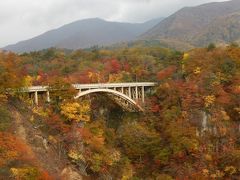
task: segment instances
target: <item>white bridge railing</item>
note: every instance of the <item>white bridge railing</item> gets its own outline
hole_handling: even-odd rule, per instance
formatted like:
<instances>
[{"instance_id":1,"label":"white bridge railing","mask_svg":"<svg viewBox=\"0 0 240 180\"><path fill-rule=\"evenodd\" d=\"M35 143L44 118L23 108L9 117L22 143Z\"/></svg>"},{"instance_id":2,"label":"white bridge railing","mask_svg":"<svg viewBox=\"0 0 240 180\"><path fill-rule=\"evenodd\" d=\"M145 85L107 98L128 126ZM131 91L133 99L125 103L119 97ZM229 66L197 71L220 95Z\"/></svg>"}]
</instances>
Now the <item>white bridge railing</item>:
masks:
<instances>
[{"instance_id":1,"label":"white bridge railing","mask_svg":"<svg viewBox=\"0 0 240 180\"><path fill-rule=\"evenodd\" d=\"M156 85L156 83L152 82L136 82L132 83L107 83L89 84L72 84L73 87L78 90L83 89L105 89L114 88L131 87L152 87ZM24 88L24 92L44 92L49 91L49 86L30 86L32 87L28 87Z\"/></svg>"}]
</instances>

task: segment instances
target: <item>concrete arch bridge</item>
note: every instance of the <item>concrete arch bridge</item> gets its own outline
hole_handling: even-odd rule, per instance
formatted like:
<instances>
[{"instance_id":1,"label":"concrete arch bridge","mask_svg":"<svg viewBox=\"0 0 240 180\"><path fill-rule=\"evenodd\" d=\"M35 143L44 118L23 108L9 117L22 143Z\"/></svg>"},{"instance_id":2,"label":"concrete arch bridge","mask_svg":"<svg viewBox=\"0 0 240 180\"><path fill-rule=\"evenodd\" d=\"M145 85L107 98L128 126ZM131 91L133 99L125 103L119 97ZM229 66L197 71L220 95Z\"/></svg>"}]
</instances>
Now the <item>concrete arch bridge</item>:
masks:
<instances>
[{"instance_id":1,"label":"concrete arch bridge","mask_svg":"<svg viewBox=\"0 0 240 180\"><path fill-rule=\"evenodd\" d=\"M116 83L94 84L72 84L73 87L77 90L78 90L78 94L74 97L76 99L89 95L96 93L99 94L105 94L126 111L132 112L136 112L143 111L144 109L144 105L147 92L148 91L152 89L156 84L157 83L151 82L137 82L133 83ZM31 86L33 87L24 88L24 92L30 93L30 97L34 97L34 102L37 106L38 105L39 99L39 95L45 95L47 103L48 101L49 103L51 99L50 95L51 93L48 86Z\"/></svg>"}]
</instances>

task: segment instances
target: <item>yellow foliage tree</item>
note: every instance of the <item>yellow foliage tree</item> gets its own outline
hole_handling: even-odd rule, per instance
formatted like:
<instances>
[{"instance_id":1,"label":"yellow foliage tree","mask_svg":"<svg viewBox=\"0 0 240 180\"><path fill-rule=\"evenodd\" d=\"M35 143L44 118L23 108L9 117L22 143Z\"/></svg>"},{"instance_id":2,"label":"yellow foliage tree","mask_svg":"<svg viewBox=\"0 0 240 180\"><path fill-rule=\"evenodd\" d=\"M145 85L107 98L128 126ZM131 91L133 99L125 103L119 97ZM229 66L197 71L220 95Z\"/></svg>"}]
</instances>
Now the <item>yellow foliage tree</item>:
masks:
<instances>
[{"instance_id":1,"label":"yellow foliage tree","mask_svg":"<svg viewBox=\"0 0 240 180\"><path fill-rule=\"evenodd\" d=\"M91 81L91 82L95 82L96 83L101 81L101 77L100 73L90 72L89 71L88 76Z\"/></svg>"},{"instance_id":2,"label":"yellow foliage tree","mask_svg":"<svg viewBox=\"0 0 240 180\"><path fill-rule=\"evenodd\" d=\"M81 103L75 102L71 102L63 103L61 106L61 114L65 116L68 119L66 120L72 121L81 122L79 121L86 122L90 121L90 106L88 102L86 101L82 101Z\"/></svg>"},{"instance_id":3,"label":"yellow foliage tree","mask_svg":"<svg viewBox=\"0 0 240 180\"><path fill-rule=\"evenodd\" d=\"M207 95L209 96L205 96L204 99L205 103L205 107L209 107L211 105L215 102L216 98L214 95Z\"/></svg>"},{"instance_id":4,"label":"yellow foliage tree","mask_svg":"<svg viewBox=\"0 0 240 180\"><path fill-rule=\"evenodd\" d=\"M190 56L189 53L184 53L183 58L183 60L188 60Z\"/></svg>"},{"instance_id":5,"label":"yellow foliage tree","mask_svg":"<svg viewBox=\"0 0 240 180\"><path fill-rule=\"evenodd\" d=\"M196 67L193 72L194 72L195 75L197 75L201 73L201 68L200 67Z\"/></svg>"},{"instance_id":6,"label":"yellow foliage tree","mask_svg":"<svg viewBox=\"0 0 240 180\"><path fill-rule=\"evenodd\" d=\"M39 178L41 174L39 173L41 172L37 171L39 170L33 167L29 167L25 168L11 168L11 170L10 170L12 174L12 176L16 179L38 179L38 176Z\"/></svg>"},{"instance_id":7,"label":"yellow foliage tree","mask_svg":"<svg viewBox=\"0 0 240 180\"><path fill-rule=\"evenodd\" d=\"M23 86L27 87L32 86L33 78L32 77L28 75L29 76L25 76L23 80Z\"/></svg>"},{"instance_id":8,"label":"yellow foliage tree","mask_svg":"<svg viewBox=\"0 0 240 180\"><path fill-rule=\"evenodd\" d=\"M2 104L6 103L8 98L7 97L5 94L1 94L0 92L0 104Z\"/></svg>"},{"instance_id":9,"label":"yellow foliage tree","mask_svg":"<svg viewBox=\"0 0 240 180\"><path fill-rule=\"evenodd\" d=\"M121 82L123 78L123 75L121 74L110 74L109 77L109 81L110 83L114 83Z\"/></svg>"}]
</instances>

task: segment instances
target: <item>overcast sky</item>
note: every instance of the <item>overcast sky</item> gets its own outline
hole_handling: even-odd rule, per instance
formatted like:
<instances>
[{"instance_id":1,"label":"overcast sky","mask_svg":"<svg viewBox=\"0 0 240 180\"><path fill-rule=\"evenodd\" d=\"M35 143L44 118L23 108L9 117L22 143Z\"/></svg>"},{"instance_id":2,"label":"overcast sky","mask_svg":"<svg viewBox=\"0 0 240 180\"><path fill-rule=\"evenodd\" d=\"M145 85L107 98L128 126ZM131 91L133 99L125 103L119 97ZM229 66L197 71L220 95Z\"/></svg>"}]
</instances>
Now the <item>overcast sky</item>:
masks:
<instances>
[{"instance_id":1,"label":"overcast sky","mask_svg":"<svg viewBox=\"0 0 240 180\"><path fill-rule=\"evenodd\" d=\"M185 6L192 6L209 2L225 1L227 0L0 0L0 47L33 37L46 31L80 19L99 17L108 20L113 21L142 22L151 19L161 17L166 17Z\"/></svg>"}]
</instances>

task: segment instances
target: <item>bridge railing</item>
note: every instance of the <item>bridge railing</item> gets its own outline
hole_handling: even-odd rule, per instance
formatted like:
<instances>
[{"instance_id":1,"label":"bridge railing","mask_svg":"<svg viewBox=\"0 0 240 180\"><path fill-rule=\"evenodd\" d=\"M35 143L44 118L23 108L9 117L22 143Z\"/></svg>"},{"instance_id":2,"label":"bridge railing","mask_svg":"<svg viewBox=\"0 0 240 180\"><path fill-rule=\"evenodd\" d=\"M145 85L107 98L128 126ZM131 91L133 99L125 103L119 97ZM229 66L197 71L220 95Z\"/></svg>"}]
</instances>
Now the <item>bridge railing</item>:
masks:
<instances>
[{"instance_id":1,"label":"bridge railing","mask_svg":"<svg viewBox=\"0 0 240 180\"><path fill-rule=\"evenodd\" d=\"M152 82L135 82L133 83L108 83L90 84L72 84L73 87L78 90L81 89L97 89L104 88L102 89L109 88L113 88L130 87L152 87L156 85L156 83ZM49 86L32 86L30 87L26 87L22 88L22 91L25 92L45 92L49 91Z\"/></svg>"},{"instance_id":2,"label":"bridge railing","mask_svg":"<svg viewBox=\"0 0 240 180\"><path fill-rule=\"evenodd\" d=\"M147 88L156 86L156 83L152 82L129 82L127 83L109 83L89 84L72 84L73 87L77 90L79 90L79 94L80 93L84 91L98 89L110 89L114 90L116 94L119 92L127 96L134 101L139 101L137 100L142 99L142 102L144 102L145 94ZM22 92L30 93L34 93L34 102L37 106L38 104L38 94L41 93L46 93L47 97L47 102L50 102L50 91L54 91L54 89L49 88L52 86L31 86L33 87L28 87L22 88Z\"/></svg>"},{"instance_id":3,"label":"bridge railing","mask_svg":"<svg viewBox=\"0 0 240 180\"><path fill-rule=\"evenodd\" d=\"M104 88L102 89L107 88L113 88L130 87L143 87L141 86L148 87L152 87L156 85L155 83L151 82L144 82L136 83L138 82L134 83L136 82L132 83L107 83L91 84L73 84L73 87L77 89L93 89L98 88L96 89Z\"/></svg>"}]
</instances>

